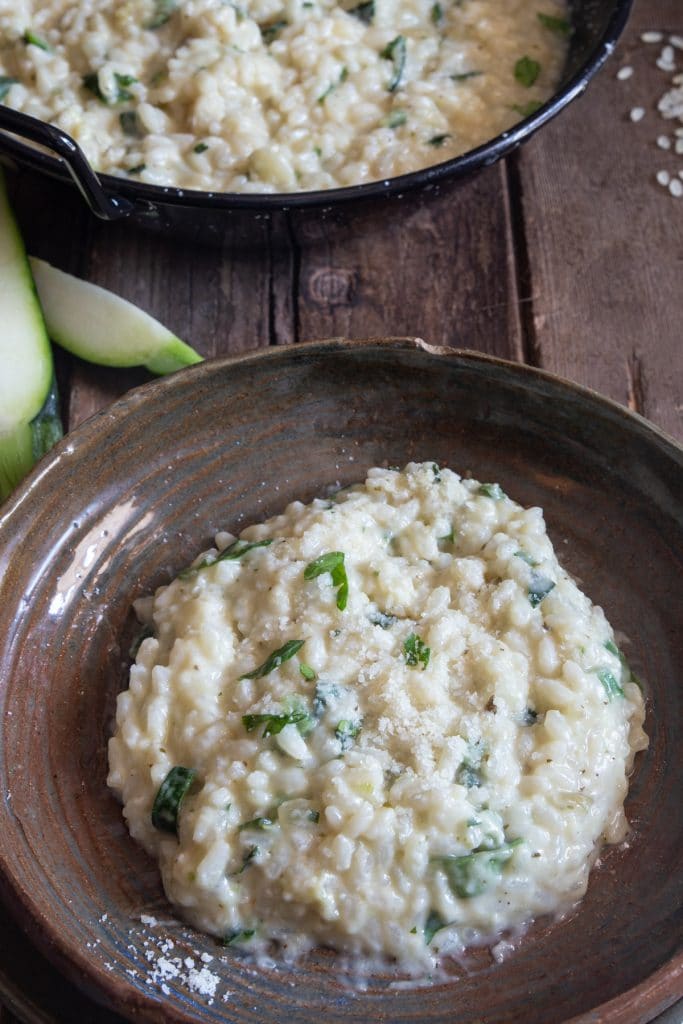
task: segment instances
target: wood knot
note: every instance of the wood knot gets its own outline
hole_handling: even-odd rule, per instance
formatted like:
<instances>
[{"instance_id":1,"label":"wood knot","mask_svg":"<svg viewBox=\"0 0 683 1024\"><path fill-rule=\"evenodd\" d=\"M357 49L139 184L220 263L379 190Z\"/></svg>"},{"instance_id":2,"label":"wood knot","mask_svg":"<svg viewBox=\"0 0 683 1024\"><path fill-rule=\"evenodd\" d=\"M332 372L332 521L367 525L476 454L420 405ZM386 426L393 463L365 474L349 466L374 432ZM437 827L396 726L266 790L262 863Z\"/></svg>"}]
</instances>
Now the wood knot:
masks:
<instances>
[{"instance_id":1,"label":"wood knot","mask_svg":"<svg viewBox=\"0 0 683 1024\"><path fill-rule=\"evenodd\" d=\"M356 276L354 271L341 268L322 268L313 272L309 279L308 288L311 299L319 305L330 306L339 306L348 304L352 301L356 282Z\"/></svg>"}]
</instances>

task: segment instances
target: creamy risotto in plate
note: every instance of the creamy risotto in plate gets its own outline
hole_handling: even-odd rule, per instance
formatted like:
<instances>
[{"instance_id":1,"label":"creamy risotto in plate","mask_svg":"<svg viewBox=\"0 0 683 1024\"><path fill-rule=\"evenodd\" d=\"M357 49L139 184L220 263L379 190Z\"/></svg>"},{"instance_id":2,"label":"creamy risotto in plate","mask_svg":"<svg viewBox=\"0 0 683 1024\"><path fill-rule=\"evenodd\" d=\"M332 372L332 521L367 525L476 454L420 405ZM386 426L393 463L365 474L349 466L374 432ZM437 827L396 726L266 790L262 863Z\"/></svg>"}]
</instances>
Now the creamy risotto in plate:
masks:
<instances>
[{"instance_id":1,"label":"creamy risotto in plate","mask_svg":"<svg viewBox=\"0 0 683 1024\"><path fill-rule=\"evenodd\" d=\"M109 744L110 784L121 798L130 832L159 861L166 893L184 918L228 943L258 954L275 940L288 956L322 943L360 958L393 958L406 970L431 970L443 957L523 930L537 915L563 913L582 897L601 845L623 841L629 829L622 809L635 753L645 748L643 697L601 609L593 605L558 563L539 508L523 509L495 484L466 479L431 462L370 471L364 483L307 505L294 501L282 514L233 536L219 533L216 546L137 608L148 628L118 707L115 733Z\"/></svg>"},{"instance_id":2,"label":"creamy risotto in plate","mask_svg":"<svg viewBox=\"0 0 683 1024\"><path fill-rule=\"evenodd\" d=\"M0 99L12 107L59 126L77 140L96 169L153 184L214 191L279 192L326 189L384 179L444 161L490 139L536 109L557 87L565 59L570 28L565 0L298 0L0 0Z\"/></svg>"}]
</instances>

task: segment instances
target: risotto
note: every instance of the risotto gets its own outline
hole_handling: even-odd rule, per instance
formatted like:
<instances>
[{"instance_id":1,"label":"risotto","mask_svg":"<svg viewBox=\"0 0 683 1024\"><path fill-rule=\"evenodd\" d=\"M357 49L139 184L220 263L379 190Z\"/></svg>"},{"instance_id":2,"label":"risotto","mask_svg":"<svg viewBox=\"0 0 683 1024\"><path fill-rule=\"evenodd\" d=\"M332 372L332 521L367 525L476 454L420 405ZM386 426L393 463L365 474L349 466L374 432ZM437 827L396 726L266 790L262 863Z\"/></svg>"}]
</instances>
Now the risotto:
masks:
<instances>
[{"instance_id":1,"label":"risotto","mask_svg":"<svg viewBox=\"0 0 683 1024\"><path fill-rule=\"evenodd\" d=\"M277 192L324 189L380 180L446 160L490 139L535 109L553 93L563 68L570 29L565 0L350 0L342 6L334 0L45 0L0 0L0 99L14 108L55 124L74 137L96 169L157 185L216 191Z\"/></svg>"},{"instance_id":2,"label":"risotto","mask_svg":"<svg viewBox=\"0 0 683 1024\"><path fill-rule=\"evenodd\" d=\"M295 501L282 514L235 537L219 533L216 546L139 607L151 633L141 642L128 689L119 696L116 729L109 748L109 784L121 797L130 833L159 861L166 893L186 920L227 942L258 954L275 939L289 956L319 943L359 957L393 958L409 969L432 969L444 957L521 930L538 915L562 913L582 897L601 845L621 842L628 832L623 806L634 755L646 746L643 697L601 609L593 605L558 564L539 508L522 509L494 483L483 484L428 462L397 470L371 469L365 483L305 506Z\"/></svg>"}]
</instances>

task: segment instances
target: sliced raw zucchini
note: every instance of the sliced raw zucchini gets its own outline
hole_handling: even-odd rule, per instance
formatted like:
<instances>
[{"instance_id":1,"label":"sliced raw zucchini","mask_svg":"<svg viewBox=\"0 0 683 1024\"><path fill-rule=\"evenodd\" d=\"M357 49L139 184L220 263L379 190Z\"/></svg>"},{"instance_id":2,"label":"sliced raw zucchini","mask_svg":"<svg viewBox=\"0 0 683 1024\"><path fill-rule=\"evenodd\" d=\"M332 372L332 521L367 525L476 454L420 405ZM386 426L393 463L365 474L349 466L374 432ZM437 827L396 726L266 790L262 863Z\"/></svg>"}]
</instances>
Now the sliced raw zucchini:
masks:
<instances>
[{"instance_id":1,"label":"sliced raw zucchini","mask_svg":"<svg viewBox=\"0 0 683 1024\"><path fill-rule=\"evenodd\" d=\"M32 256L30 262L50 338L76 356L99 365L117 367L144 366L154 374L165 374L202 361L202 357L155 319L131 303L103 288L70 275Z\"/></svg>"},{"instance_id":2,"label":"sliced raw zucchini","mask_svg":"<svg viewBox=\"0 0 683 1024\"><path fill-rule=\"evenodd\" d=\"M63 434L59 417L51 348L23 244L7 197L4 180L0 174L0 367L0 500L4 499L31 468L34 463Z\"/></svg>"}]
</instances>

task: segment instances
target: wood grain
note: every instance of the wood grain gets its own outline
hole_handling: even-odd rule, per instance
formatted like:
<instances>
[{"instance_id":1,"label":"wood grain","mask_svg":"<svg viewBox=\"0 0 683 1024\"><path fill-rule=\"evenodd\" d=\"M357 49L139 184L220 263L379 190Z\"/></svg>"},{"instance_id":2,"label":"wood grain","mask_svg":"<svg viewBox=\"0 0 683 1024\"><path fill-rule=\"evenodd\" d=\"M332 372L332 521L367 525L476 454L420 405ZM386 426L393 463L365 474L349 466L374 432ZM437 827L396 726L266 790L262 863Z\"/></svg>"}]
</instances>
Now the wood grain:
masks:
<instances>
[{"instance_id":1,"label":"wood grain","mask_svg":"<svg viewBox=\"0 0 683 1024\"><path fill-rule=\"evenodd\" d=\"M310 338L338 335L355 338L386 334L420 336L435 344L466 347L512 359L521 359L521 332L518 315L517 288L505 169L502 164L481 172L476 178L444 187L439 195L404 200L377 208L359 224L331 225L309 219L293 226L293 236L300 253L297 298L299 337Z\"/></svg>"},{"instance_id":2,"label":"wood grain","mask_svg":"<svg viewBox=\"0 0 683 1024\"><path fill-rule=\"evenodd\" d=\"M524 322L527 360L591 387L638 411L678 438L683 438L683 290L680 283L683 254L683 199L675 199L655 181L657 170L683 170L683 157L657 148L656 136L671 133L678 122L664 121L656 110L658 100L672 80L654 65L662 46L642 43L641 32L654 29L683 33L683 11L679 0L639 1L636 5L622 44L584 96L527 146L513 171L518 177L530 281L530 307ZM647 110L640 123L632 123L628 112L637 105ZM618 68L631 65L635 73L625 82L615 78ZM683 51L678 50L678 69L683 71Z\"/></svg>"}]
</instances>

